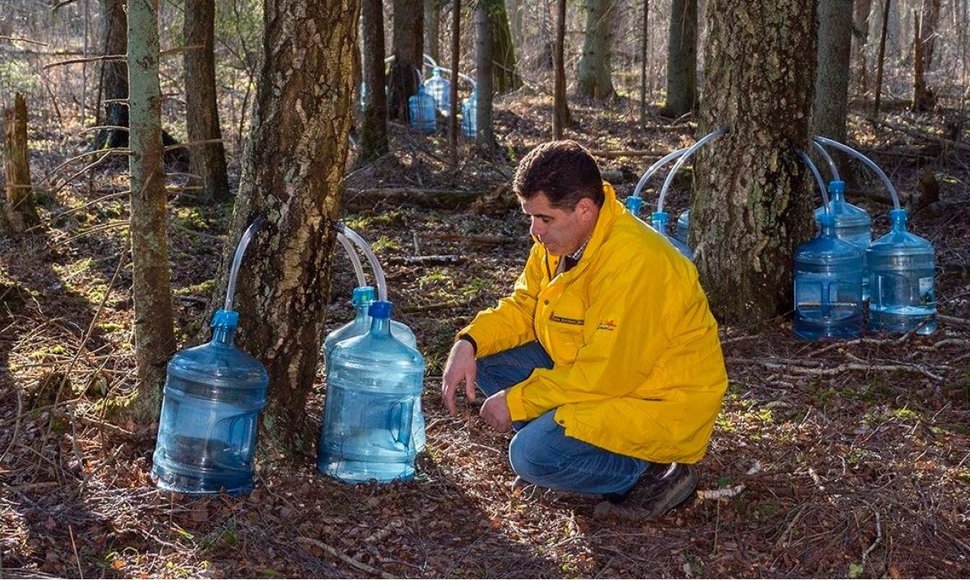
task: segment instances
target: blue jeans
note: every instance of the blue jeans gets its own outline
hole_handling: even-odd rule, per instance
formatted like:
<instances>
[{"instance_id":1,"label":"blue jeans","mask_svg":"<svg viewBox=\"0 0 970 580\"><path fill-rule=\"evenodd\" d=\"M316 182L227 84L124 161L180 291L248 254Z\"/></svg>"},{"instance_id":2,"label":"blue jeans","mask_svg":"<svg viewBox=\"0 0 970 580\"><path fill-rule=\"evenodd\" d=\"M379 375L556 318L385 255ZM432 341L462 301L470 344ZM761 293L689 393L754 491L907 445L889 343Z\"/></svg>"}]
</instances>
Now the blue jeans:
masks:
<instances>
[{"instance_id":1,"label":"blue jeans","mask_svg":"<svg viewBox=\"0 0 970 580\"><path fill-rule=\"evenodd\" d=\"M566 435L563 427L554 421L554 409L529 422L517 422L512 425L516 432L510 444L509 461L515 473L528 482L545 487L573 492L596 494L621 493L628 491L651 464L647 461L615 453ZM476 384L487 397L527 379L536 368L553 368L553 361L537 341L478 359Z\"/></svg>"}]
</instances>

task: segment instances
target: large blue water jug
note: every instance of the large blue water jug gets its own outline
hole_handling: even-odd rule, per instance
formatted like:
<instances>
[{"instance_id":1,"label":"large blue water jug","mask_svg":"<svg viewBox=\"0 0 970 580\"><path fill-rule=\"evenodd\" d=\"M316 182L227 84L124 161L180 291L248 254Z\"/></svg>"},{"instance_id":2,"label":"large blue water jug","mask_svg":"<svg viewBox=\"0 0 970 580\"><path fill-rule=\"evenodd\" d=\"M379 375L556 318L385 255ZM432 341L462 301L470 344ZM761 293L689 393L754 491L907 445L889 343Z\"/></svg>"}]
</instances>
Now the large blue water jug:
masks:
<instances>
[{"instance_id":1,"label":"large blue water jug","mask_svg":"<svg viewBox=\"0 0 970 580\"><path fill-rule=\"evenodd\" d=\"M890 210L891 232L870 244L867 254L871 295L869 325L872 330L904 333L915 329L918 334L930 334L936 330L935 263L934 248L928 241L907 231L907 213L905 209Z\"/></svg>"},{"instance_id":2,"label":"large blue water jug","mask_svg":"<svg viewBox=\"0 0 970 580\"><path fill-rule=\"evenodd\" d=\"M409 121L409 127L414 131L425 133L433 133L436 129L436 117L435 102L422 83L419 86L417 93L409 97L408 103Z\"/></svg>"},{"instance_id":3,"label":"large blue water jug","mask_svg":"<svg viewBox=\"0 0 970 580\"><path fill-rule=\"evenodd\" d=\"M689 241L689 231L690 209L685 209L678 217L676 225L676 232L675 237L684 244L687 245Z\"/></svg>"},{"instance_id":4,"label":"large blue water jug","mask_svg":"<svg viewBox=\"0 0 970 580\"><path fill-rule=\"evenodd\" d=\"M469 97L463 100L462 105L462 129L463 135L467 138L472 139L476 138L477 128L477 89L473 89Z\"/></svg>"},{"instance_id":5,"label":"large blue water jug","mask_svg":"<svg viewBox=\"0 0 970 580\"><path fill-rule=\"evenodd\" d=\"M234 346L233 337L238 325L238 312L219 309L212 318L213 338L208 344L178 352L168 364L156 449L153 456L153 478L162 490L196 494L226 492L231 494L248 493L253 488L253 455L257 433L257 416L266 403L268 376L263 364Z\"/></svg>"},{"instance_id":6,"label":"large blue water jug","mask_svg":"<svg viewBox=\"0 0 970 580\"><path fill-rule=\"evenodd\" d=\"M451 100L450 96L451 86L451 82L442 76L439 67L434 67L431 78L424 83L428 92L432 97L436 106L443 114L450 114Z\"/></svg>"},{"instance_id":7,"label":"large blue water jug","mask_svg":"<svg viewBox=\"0 0 970 580\"><path fill-rule=\"evenodd\" d=\"M676 238L668 234L668 225L669 217L667 213L662 211L654 211L651 216L651 223L654 229L663 235L679 252L690 260L693 260L693 254L689 247L684 243Z\"/></svg>"},{"instance_id":8,"label":"large blue water jug","mask_svg":"<svg viewBox=\"0 0 970 580\"><path fill-rule=\"evenodd\" d=\"M854 244L863 251L863 300L869 299L869 289L865 255L866 250L871 242L871 218L867 211L845 201L845 182L841 180L833 180L828 183L827 189L829 196L830 210L834 220L834 235L841 240ZM815 221L819 221L821 215L825 213L825 209L823 205L815 210Z\"/></svg>"},{"instance_id":9,"label":"large blue water jug","mask_svg":"<svg viewBox=\"0 0 970 580\"><path fill-rule=\"evenodd\" d=\"M377 300L369 308L372 324L368 333L338 343L331 353L317 467L322 473L350 483L374 480L381 482L413 478L415 457L417 452L412 430L414 406L420 397L423 385L424 362L420 353L393 337L390 331L391 303Z\"/></svg>"},{"instance_id":10,"label":"large blue water jug","mask_svg":"<svg viewBox=\"0 0 970 580\"><path fill-rule=\"evenodd\" d=\"M798 337L809 340L858 338L863 335L862 268L862 251L854 245L839 239L834 234L834 220L831 214L822 214L820 219L821 235L798 247L794 256L794 332Z\"/></svg>"},{"instance_id":11,"label":"large blue water jug","mask_svg":"<svg viewBox=\"0 0 970 580\"><path fill-rule=\"evenodd\" d=\"M362 286L354 289L353 294L353 302L356 313L354 320L329 333L325 339L323 348L326 367L329 373L331 362L331 355L334 348L341 341L367 333L373 323L368 311L370 306L375 300L375 289L370 286ZM415 446L418 452L423 451L426 445L425 422L420 397L415 401L412 432L415 439ZM412 349L417 350L417 344L416 337L408 326L398 321L390 320L391 335Z\"/></svg>"}]
</instances>

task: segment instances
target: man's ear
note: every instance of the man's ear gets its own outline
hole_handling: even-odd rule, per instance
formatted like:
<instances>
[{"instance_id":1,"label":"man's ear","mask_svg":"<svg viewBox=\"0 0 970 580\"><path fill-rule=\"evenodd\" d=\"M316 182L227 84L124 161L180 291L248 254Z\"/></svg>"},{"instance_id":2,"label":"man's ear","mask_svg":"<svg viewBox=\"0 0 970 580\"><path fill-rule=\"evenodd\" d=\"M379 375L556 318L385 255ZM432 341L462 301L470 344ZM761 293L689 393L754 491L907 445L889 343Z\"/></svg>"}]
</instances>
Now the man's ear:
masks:
<instances>
[{"instance_id":1,"label":"man's ear","mask_svg":"<svg viewBox=\"0 0 970 580\"><path fill-rule=\"evenodd\" d=\"M580 211L581 215L588 216L595 216L596 204L592 199L586 197L582 197L576 205L576 211Z\"/></svg>"}]
</instances>

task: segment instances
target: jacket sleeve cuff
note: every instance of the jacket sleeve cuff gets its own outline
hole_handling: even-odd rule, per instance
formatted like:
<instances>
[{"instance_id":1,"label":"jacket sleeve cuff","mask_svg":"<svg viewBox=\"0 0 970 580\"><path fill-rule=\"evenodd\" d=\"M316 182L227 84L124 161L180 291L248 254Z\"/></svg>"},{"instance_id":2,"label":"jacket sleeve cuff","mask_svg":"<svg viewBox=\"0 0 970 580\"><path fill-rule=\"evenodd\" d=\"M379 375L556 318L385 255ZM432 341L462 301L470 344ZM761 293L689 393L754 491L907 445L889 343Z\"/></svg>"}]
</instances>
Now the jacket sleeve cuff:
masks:
<instances>
[{"instance_id":1,"label":"jacket sleeve cuff","mask_svg":"<svg viewBox=\"0 0 970 580\"><path fill-rule=\"evenodd\" d=\"M522 386L517 386L506 390L506 401L510 414L511 420L518 421L529 419L525 409L525 404L523 398L523 390Z\"/></svg>"},{"instance_id":2,"label":"jacket sleeve cuff","mask_svg":"<svg viewBox=\"0 0 970 580\"><path fill-rule=\"evenodd\" d=\"M456 340L462 340L466 341L471 344L473 349L473 353L477 355L478 348L478 344L472 336L467 333L461 333L457 335Z\"/></svg>"}]
</instances>

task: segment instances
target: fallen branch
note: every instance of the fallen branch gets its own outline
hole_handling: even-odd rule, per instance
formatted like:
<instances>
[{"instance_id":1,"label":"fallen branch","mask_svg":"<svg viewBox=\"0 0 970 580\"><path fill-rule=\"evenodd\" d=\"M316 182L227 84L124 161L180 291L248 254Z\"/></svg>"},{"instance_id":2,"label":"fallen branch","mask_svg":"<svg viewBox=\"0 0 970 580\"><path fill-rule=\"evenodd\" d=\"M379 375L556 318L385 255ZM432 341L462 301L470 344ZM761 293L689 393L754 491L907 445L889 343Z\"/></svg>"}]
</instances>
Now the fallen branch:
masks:
<instances>
[{"instance_id":1,"label":"fallen branch","mask_svg":"<svg viewBox=\"0 0 970 580\"><path fill-rule=\"evenodd\" d=\"M941 144L945 146L954 148L965 151L970 151L970 145L960 142L948 139L922 131L870 117L864 117L867 121L875 125L882 126L902 133L913 137Z\"/></svg>"},{"instance_id":2,"label":"fallen branch","mask_svg":"<svg viewBox=\"0 0 970 580\"><path fill-rule=\"evenodd\" d=\"M419 265L425 266L432 265L453 265L462 263L465 257L458 255L451 254L449 255L429 255L417 256L391 257L386 261L390 264L396 264Z\"/></svg>"},{"instance_id":3,"label":"fallen branch","mask_svg":"<svg viewBox=\"0 0 970 580\"><path fill-rule=\"evenodd\" d=\"M743 483L732 487L719 489L707 490L698 490L696 493L698 499L705 500L712 500L728 498L736 496L742 492L746 487Z\"/></svg>"},{"instance_id":4,"label":"fallen branch","mask_svg":"<svg viewBox=\"0 0 970 580\"><path fill-rule=\"evenodd\" d=\"M520 243L529 241L529 236L507 236L482 234L478 235L474 234L464 234L441 232L431 232L427 233L422 233L422 237L446 241L455 241L473 243L487 245L497 245L509 243Z\"/></svg>"},{"instance_id":5,"label":"fallen branch","mask_svg":"<svg viewBox=\"0 0 970 580\"><path fill-rule=\"evenodd\" d=\"M392 201L412 203L424 207L455 209L469 204L479 197L483 193L458 190L438 190L411 188L382 188L380 189L366 189L355 191L347 191L344 198L344 205L350 207L361 207L377 201Z\"/></svg>"},{"instance_id":6,"label":"fallen branch","mask_svg":"<svg viewBox=\"0 0 970 580\"><path fill-rule=\"evenodd\" d=\"M297 536L297 541L309 544L318 548L326 552L332 556L357 569L373 577L378 576L382 578L395 578L395 576L386 573L349 556L339 551L335 548L317 539L300 536Z\"/></svg>"}]
</instances>

